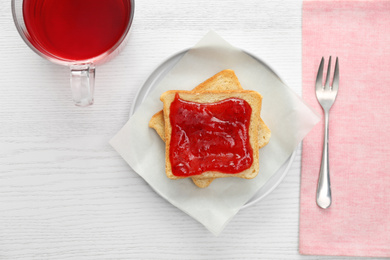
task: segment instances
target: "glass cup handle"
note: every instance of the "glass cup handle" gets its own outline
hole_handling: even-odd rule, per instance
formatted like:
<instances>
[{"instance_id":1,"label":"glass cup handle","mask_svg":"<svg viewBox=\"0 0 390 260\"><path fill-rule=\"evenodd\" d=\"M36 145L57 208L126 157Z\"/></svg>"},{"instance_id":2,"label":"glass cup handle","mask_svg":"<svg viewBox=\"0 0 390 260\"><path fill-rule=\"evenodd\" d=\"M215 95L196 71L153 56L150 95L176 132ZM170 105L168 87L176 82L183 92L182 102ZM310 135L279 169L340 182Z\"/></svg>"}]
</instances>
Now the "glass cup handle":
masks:
<instances>
[{"instance_id":1,"label":"glass cup handle","mask_svg":"<svg viewBox=\"0 0 390 260\"><path fill-rule=\"evenodd\" d=\"M71 76L70 80L72 92L73 100L75 105L85 107L93 104L94 100L94 93L95 71L95 66L92 64L87 64L83 65L73 65L70 67L71 71Z\"/></svg>"}]
</instances>

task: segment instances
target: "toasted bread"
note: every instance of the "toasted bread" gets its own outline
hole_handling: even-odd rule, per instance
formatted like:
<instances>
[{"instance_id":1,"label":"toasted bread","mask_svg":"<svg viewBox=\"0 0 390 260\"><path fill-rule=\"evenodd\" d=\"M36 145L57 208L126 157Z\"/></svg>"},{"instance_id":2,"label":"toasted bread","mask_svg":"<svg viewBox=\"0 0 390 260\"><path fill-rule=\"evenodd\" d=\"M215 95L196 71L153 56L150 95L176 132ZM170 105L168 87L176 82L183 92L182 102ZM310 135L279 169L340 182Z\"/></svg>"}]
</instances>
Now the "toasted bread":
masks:
<instances>
[{"instance_id":1,"label":"toasted bread","mask_svg":"<svg viewBox=\"0 0 390 260\"><path fill-rule=\"evenodd\" d=\"M258 158L259 152L258 148L259 138L260 112L261 111L262 97L259 93L255 91L243 90L239 91L235 90L220 92L211 91L199 93L194 93L190 91L179 91L171 90L173 91L168 91L162 94L161 98L160 98L164 105L165 134L166 146L166 173L168 178L173 179L179 179L184 177L175 176L172 172L171 162L169 157L170 151L170 145L172 129L170 122L170 104L174 101L176 93L178 93L181 99L188 101L200 103L215 103L230 98L237 98L245 100L251 108L250 120L248 133L250 145L252 149L253 155L252 153L253 158L251 166L247 169L240 172L232 174L228 173L224 173L217 171L206 171L199 175L196 175L197 179L219 178L224 177L237 177L249 179L253 178L258 175L259 167L259 162Z\"/></svg>"},{"instance_id":2,"label":"toasted bread","mask_svg":"<svg viewBox=\"0 0 390 260\"><path fill-rule=\"evenodd\" d=\"M191 91L194 92L215 91L236 90L241 90L243 89L238 79L233 70L227 69L216 74L200 84ZM154 129L163 141L165 142L165 125L163 111L161 110L154 115L151 119L149 123L149 127ZM259 134L259 149L267 145L270 139L271 134L270 130L260 117ZM198 179L195 175L192 179L195 185L201 188L204 188L210 185L210 183L214 180L213 178L207 179Z\"/></svg>"}]
</instances>

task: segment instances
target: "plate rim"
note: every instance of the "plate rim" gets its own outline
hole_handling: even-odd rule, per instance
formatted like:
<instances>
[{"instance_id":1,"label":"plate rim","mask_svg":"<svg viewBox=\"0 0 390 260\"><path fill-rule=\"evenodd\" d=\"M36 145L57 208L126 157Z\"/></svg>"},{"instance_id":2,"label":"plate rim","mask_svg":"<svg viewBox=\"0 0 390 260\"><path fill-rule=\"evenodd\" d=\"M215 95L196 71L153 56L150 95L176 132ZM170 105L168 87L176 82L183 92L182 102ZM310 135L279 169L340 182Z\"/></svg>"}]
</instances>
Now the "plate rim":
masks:
<instances>
[{"instance_id":1,"label":"plate rim","mask_svg":"<svg viewBox=\"0 0 390 260\"><path fill-rule=\"evenodd\" d=\"M276 189L284 179L289 171L294 160L297 152L298 146L289 157L276 172L277 172L285 166L285 168L283 172L279 178L265 193L253 200L252 199L258 193L261 191L261 188L255 193L253 197L248 200L241 208L242 209L249 208L263 199ZM181 57L185 55L191 48L185 48L169 56L156 66L149 75L142 85L137 91L135 95L131 106L129 116L130 118L134 114L136 110L139 105L137 105L137 101L140 97L142 91L147 83L155 77L153 75L166 66L165 64L176 57ZM266 67L273 73L274 73L283 84L287 85L285 82L273 68L261 59L251 53L241 49L239 49L256 60ZM265 183L266 185L270 180L269 178Z\"/></svg>"}]
</instances>

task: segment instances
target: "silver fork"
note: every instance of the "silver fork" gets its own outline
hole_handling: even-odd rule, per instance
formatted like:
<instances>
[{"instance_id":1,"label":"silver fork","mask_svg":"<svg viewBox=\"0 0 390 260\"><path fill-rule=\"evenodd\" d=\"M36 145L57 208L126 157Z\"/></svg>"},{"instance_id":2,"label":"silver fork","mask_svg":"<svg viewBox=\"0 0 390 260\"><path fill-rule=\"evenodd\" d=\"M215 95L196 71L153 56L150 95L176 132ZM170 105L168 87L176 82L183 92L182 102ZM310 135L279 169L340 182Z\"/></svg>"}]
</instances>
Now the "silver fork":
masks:
<instances>
[{"instance_id":1,"label":"silver fork","mask_svg":"<svg viewBox=\"0 0 390 260\"><path fill-rule=\"evenodd\" d=\"M336 57L336 61L332 85L330 87L330 84L331 56L329 59L326 78L325 84L323 87L322 83L324 62L323 56L318 70L315 87L317 99L321 106L324 112L325 127L324 132L323 147L321 165L319 175L317 190L317 196L316 200L318 206L324 209L329 208L332 202L330 179L329 168L329 152L328 148L329 136L329 112L336 98L338 90L339 84L339 72L338 57Z\"/></svg>"}]
</instances>

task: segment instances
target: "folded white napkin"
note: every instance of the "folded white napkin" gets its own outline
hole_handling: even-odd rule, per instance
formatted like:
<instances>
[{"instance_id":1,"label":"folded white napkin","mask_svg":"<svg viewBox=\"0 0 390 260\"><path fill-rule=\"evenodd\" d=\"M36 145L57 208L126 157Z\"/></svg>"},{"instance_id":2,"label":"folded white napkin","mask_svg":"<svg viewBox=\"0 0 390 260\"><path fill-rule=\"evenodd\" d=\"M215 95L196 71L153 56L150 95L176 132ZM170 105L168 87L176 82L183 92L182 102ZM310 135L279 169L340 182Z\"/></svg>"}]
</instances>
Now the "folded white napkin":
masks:
<instances>
[{"instance_id":1,"label":"folded white napkin","mask_svg":"<svg viewBox=\"0 0 390 260\"><path fill-rule=\"evenodd\" d=\"M182 58L160 82L158 86L152 91L125 125L110 142L115 149L136 172L147 181L155 191L168 201L200 222L215 235L219 234L230 220L242 207L249 200L286 161L304 137L319 120L318 116L288 87L266 66L239 49L232 46L214 32L212 30L192 48ZM237 178L228 178L216 179L209 187L202 189L195 186L190 179L171 180L166 177L165 170L165 149L164 143L153 129L148 128L148 123L153 114L161 110L163 105L159 98L162 93L168 90L190 90L208 78L225 69L230 69L234 70L243 88L258 91L263 97L261 116L271 130L272 134L269 144L260 150L260 172L256 178L249 180Z\"/></svg>"}]
</instances>

